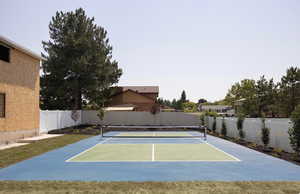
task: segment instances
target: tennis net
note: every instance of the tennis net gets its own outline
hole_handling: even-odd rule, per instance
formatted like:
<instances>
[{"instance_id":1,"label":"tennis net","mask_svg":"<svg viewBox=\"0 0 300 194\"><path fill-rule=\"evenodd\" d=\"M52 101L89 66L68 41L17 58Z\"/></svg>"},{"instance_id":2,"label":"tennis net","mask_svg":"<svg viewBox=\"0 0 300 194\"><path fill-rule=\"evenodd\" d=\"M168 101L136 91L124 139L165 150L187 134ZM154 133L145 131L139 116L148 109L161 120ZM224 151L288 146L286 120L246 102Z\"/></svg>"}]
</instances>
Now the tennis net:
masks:
<instances>
[{"instance_id":1,"label":"tennis net","mask_svg":"<svg viewBox=\"0 0 300 194\"><path fill-rule=\"evenodd\" d=\"M205 140L207 139L207 135L206 128L202 126L118 126L108 125L106 126L102 126L101 129L101 136L104 137L130 138L202 138Z\"/></svg>"}]
</instances>

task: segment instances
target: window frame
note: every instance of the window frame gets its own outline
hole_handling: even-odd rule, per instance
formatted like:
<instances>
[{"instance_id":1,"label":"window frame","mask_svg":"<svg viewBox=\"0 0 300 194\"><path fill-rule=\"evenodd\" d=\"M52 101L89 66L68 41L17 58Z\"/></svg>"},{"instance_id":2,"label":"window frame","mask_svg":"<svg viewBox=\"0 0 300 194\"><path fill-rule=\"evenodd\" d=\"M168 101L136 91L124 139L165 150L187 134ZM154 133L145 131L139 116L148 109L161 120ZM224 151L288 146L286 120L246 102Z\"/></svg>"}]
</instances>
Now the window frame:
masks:
<instances>
[{"instance_id":1,"label":"window frame","mask_svg":"<svg viewBox=\"0 0 300 194\"><path fill-rule=\"evenodd\" d=\"M5 93L1 93L0 91L0 95L3 95L3 116L0 115L0 120L2 118L6 118L6 94Z\"/></svg>"},{"instance_id":2,"label":"window frame","mask_svg":"<svg viewBox=\"0 0 300 194\"><path fill-rule=\"evenodd\" d=\"M11 59L11 48L5 45L0 43L0 46L4 47L8 49L8 60L3 60L5 59L0 58L0 60L6 62L6 63L10 63Z\"/></svg>"}]
</instances>

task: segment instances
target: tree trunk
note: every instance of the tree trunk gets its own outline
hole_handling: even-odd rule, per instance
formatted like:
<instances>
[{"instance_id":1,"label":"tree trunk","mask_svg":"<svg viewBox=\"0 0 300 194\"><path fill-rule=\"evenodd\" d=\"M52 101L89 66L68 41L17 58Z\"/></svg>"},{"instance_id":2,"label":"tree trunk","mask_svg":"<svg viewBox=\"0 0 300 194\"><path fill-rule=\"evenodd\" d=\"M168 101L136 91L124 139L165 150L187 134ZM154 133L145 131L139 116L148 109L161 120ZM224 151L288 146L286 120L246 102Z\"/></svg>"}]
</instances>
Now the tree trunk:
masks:
<instances>
[{"instance_id":1,"label":"tree trunk","mask_svg":"<svg viewBox=\"0 0 300 194\"><path fill-rule=\"evenodd\" d=\"M76 89L75 90L74 96L75 98L74 106L74 110L82 110L82 93L79 81L78 80L78 85Z\"/></svg>"},{"instance_id":2,"label":"tree trunk","mask_svg":"<svg viewBox=\"0 0 300 194\"><path fill-rule=\"evenodd\" d=\"M77 105L76 103L77 110L82 110L82 93L81 88L78 88L77 95Z\"/></svg>"}]
</instances>

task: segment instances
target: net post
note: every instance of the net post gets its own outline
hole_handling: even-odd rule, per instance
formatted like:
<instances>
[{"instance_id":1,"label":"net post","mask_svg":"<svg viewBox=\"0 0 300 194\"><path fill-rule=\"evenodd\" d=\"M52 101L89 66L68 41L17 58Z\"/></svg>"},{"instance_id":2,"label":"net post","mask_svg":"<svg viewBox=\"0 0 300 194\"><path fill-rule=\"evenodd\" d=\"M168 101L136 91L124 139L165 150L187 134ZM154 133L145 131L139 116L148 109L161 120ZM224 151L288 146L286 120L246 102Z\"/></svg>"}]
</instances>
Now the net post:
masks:
<instances>
[{"instance_id":1,"label":"net post","mask_svg":"<svg viewBox=\"0 0 300 194\"><path fill-rule=\"evenodd\" d=\"M101 124L100 131L101 137L103 137L103 128Z\"/></svg>"}]
</instances>

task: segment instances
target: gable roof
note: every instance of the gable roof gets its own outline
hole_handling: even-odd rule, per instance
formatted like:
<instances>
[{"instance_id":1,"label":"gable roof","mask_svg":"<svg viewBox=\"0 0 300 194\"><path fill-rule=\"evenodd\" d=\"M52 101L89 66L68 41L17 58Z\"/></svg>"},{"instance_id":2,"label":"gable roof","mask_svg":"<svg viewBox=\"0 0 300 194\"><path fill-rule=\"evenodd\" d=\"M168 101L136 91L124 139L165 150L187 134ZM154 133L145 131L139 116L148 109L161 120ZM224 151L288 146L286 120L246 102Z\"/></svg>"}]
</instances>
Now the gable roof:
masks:
<instances>
[{"instance_id":1,"label":"gable roof","mask_svg":"<svg viewBox=\"0 0 300 194\"><path fill-rule=\"evenodd\" d=\"M42 58L41 56L31 51L30 50L23 47L14 42L15 41L10 40L7 38L0 35L0 44L3 44L5 46L16 49L36 59L41 60Z\"/></svg>"},{"instance_id":2,"label":"gable roof","mask_svg":"<svg viewBox=\"0 0 300 194\"><path fill-rule=\"evenodd\" d=\"M129 90L130 90L140 93L159 93L159 87L157 86L121 86L117 88L120 88L122 92Z\"/></svg>"},{"instance_id":3,"label":"gable roof","mask_svg":"<svg viewBox=\"0 0 300 194\"><path fill-rule=\"evenodd\" d=\"M111 96L111 98L125 93L130 92L135 94L144 98L150 99L152 101L156 102L156 100L148 96L141 94L143 93L137 93L139 92L130 89L120 92L117 93Z\"/></svg>"}]
</instances>

